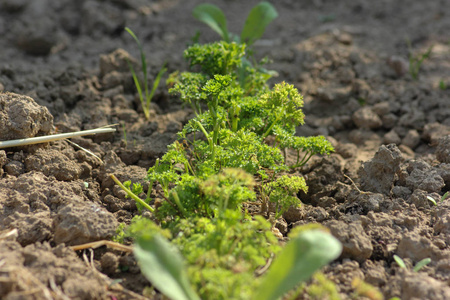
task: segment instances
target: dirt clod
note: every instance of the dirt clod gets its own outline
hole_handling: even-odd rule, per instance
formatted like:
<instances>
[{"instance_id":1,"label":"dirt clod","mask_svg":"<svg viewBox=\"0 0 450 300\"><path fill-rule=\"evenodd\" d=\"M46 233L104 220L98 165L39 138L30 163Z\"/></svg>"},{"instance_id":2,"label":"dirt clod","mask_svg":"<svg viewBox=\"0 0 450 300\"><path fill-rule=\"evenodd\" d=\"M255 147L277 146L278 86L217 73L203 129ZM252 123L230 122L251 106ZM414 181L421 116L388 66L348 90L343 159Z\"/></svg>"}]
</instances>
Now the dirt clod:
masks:
<instances>
[{"instance_id":1,"label":"dirt clod","mask_svg":"<svg viewBox=\"0 0 450 300\"><path fill-rule=\"evenodd\" d=\"M7 92L5 93L0 93L0 140L6 140L27 138L42 135L47 135L51 133L53 129L53 116L49 113L48 108L38 105L32 98L22 95Z\"/></svg>"},{"instance_id":2,"label":"dirt clod","mask_svg":"<svg viewBox=\"0 0 450 300\"><path fill-rule=\"evenodd\" d=\"M376 193L381 193L389 196L396 173L400 169L400 164L403 158L401 153L395 145L391 144L386 146L382 145L377 152L372 160L363 163L358 173L359 173L362 189L365 191L370 191Z\"/></svg>"}]
</instances>

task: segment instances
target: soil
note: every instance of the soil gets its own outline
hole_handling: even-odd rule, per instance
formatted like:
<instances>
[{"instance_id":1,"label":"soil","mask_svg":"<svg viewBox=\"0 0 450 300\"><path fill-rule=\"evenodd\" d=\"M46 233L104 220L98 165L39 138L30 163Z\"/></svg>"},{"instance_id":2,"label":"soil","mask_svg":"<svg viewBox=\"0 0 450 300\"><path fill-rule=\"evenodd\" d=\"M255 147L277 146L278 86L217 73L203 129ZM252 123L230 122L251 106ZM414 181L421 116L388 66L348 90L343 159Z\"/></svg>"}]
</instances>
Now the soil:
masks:
<instances>
[{"instance_id":1,"label":"soil","mask_svg":"<svg viewBox=\"0 0 450 300\"><path fill-rule=\"evenodd\" d=\"M138 48L123 27L129 26L141 40L147 56L152 79L165 62L170 72L188 68L181 55L199 30L199 41L203 43L217 40L219 36L191 16L191 10L203 0L146 0L59 0L0 0L0 93L0 140L16 139L54 133L90 129L117 123L122 124L116 133L71 140L96 154L101 161L66 141L0 151L0 299L140 299L147 283L131 254L107 247L75 252L69 246L110 239L120 222L129 222L137 212L136 207L107 175L113 173L122 181L141 182L147 190L146 171L163 152L192 113L175 97L170 96L163 85L156 92L149 121L145 120L128 68L126 58L139 65ZM450 299L450 197L440 202L442 195L450 189L450 0L425 1L415 0L382 1L281 0L272 2L280 14L254 47L258 57L269 56L274 61L267 67L280 73L271 83L286 81L295 85L304 96L306 124L298 129L298 135L326 135L337 150L328 157L316 157L301 170L309 186L309 194L300 196L303 206L286 213L276 226L284 234L295 225L313 222L324 224L344 245L342 256L324 269L325 274L335 282L343 299L357 298L352 281L359 278L379 288L386 299L396 296L402 299ZM258 1L213 0L227 14L230 32L239 33L249 9ZM431 57L423 62L416 81L408 71L410 51L418 57L432 46ZM416 273L411 267L424 258L431 258L431 263ZM405 260L408 269L400 269L393 259L394 253ZM435 206L427 197L437 200Z\"/></svg>"}]
</instances>

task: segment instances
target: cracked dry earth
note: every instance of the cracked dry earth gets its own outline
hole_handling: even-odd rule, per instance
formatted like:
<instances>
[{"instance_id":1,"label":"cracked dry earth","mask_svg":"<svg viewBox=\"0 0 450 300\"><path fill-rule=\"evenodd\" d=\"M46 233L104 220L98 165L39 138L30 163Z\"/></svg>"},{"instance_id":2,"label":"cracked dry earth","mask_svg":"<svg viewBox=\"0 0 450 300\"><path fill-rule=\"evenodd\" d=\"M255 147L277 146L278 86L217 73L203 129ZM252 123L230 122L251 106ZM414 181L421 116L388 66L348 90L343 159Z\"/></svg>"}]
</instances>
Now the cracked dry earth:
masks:
<instances>
[{"instance_id":1,"label":"cracked dry earth","mask_svg":"<svg viewBox=\"0 0 450 300\"><path fill-rule=\"evenodd\" d=\"M125 143L122 127L115 133L71 140L95 153L101 161L65 141L25 147L0 150L0 299L140 299L147 282L130 254L102 247L90 252L73 251L69 246L110 239L121 222L129 222L137 212L136 207L107 175L113 172L121 181L143 182L147 169L163 152L192 113L175 97L170 97L165 86L158 88L152 107L151 121L145 121L125 59L138 65L138 49L123 28L129 26L141 40L148 57L152 79L166 61L169 72L187 69L181 54L199 29L201 43L214 41L218 37L189 14L200 0L103 0L62 1L39 0L0 0L0 141L50 134L95 128L115 123L123 124L128 136ZM316 222L327 226L344 247L341 257L323 269L324 273L336 283L342 299L357 298L352 282L357 277L378 288L386 299L397 296L403 299L450 299L450 198L439 200L450 187L450 1L390 0L377 1L361 0L281 0L272 2L280 14L255 47L258 56L268 56L274 60L269 66L280 74L273 82L284 80L295 85L304 96L306 124L298 129L298 135L326 135L337 151L328 157L315 157L301 170L309 186L309 194L299 196L303 204L301 208L289 210L276 224L283 235L296 225ZM230 32L240 32L247 13L258 1L214 0L227 14ZM423 53L432 46L431 56L423 62L418 79L414 81L408 71L408 56ZM410 269L423 258L430 258L432 262L416 273ZM405 260L407 269L400 268L393 259L394 253Z\"/></svg>"}]
</instances>

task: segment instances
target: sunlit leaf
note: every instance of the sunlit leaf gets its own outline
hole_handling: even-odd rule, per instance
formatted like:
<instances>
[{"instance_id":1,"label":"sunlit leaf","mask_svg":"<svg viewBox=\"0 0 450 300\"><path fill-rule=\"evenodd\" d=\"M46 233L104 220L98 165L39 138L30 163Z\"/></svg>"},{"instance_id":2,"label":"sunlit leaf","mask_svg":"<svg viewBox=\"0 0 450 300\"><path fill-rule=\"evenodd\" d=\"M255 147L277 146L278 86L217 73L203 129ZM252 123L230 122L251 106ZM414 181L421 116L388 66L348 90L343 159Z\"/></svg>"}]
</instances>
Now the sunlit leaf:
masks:
<instances>
[{"instance_id":1,"label":"sunlit leaf","mask_svg":"<svg viewBox=\"0 0 450 300\"><path fill-rule=\"evenodd\" d=\"M139 263L142 272L147 279L162 293L173 300L200 300L191 287L186 272L182 258L175 248L166 239L159 235L154 235L150 237L143 237L139 238L134 248L134 253Z\"/></svg>"},{"instance_id":2,"label":"sunlit leaf","mask_svg":"<svg viewBox=\"0 0 450 300\"><path fill-rule=\"evenodd\" d=\"M268 273L264 279L259 290L252 299L257 300L277 300L300 283L310 278L314 272L338 257L342 250L342 246L338 240L328 233L321 230L309 230L300 233L289 241L285 247L275 260Z\"/></svg>"},{"instance_id":3,"label":"sunlit leaf","mask_svg":"<svg viewBox=\"0 0 450 300\"><path fill-rule=\"evenodd\" d=\"M193 12L193 16L200 21L206 24L220 35L224 41L229 42L229 33L228 33L226 17L220 8L215 5L211 4L200 4L194 8Z\"/></svg>"},{"instance_id":4,"label":"sunlit leaf","mask_svg":"<svg viewBox=\"0 0 450 300\"><path fill-rule=\"evenodd\" d=\"M243 30L241 34L241 42L250 45L252 44L263 35L267 25L273 21L278 15L276 10L270 3L266 2L262 2L257 5L253 7L246 20Z\"/></svg>"}]
</instances>

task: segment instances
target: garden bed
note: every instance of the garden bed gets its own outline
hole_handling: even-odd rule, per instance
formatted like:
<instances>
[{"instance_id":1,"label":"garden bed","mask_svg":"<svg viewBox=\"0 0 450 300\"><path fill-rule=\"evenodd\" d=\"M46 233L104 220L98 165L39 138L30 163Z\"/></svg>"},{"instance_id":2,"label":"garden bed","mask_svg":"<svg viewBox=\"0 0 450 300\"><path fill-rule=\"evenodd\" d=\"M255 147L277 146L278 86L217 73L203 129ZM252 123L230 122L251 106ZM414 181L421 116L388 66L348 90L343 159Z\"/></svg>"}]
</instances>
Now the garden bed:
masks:
<instances>
[{"instance_id":1,"label":"garden bed","mask_svg":"<svg viewBox=\"0 0 450 300\"><path fill-rule=\"evenodd\" d=\"M215 42L220 38L207 27L193 18L190 11L202 1L138 1L6 1L0 2L0 91L15 94L0 94L0 141L54 133L53 124L59 133L85 130L118 123L117 132L71 140L95 153L101 160L65 141L0 150L0 232L1 297L32 299L139 299L145 297L161 297L146 289L150 284L141 273L132 254L125 249L101 246L91 251L75 251L69 247L111 238L121 222L127 224L139 213L136 203L108 176L113 173L122 182L130 180L148 189L147 171L177 138L177 134L194 114L163 84L156 90L148 121L144 116L130 72L127 60L139 66L139 50L124 27L130 27L140 39L148 60L151 79L166 64L169 73L188 68L182 54L199 30L201 43ZM379 289L385 299L450 299L450 257L450 199L442 196L450 190L450 19L450 3L443 1L426 2L422 1L284 1L273 2L279 15L253 47L258 58L268 56L273 62L265 66L278 72L279 76L271 79L270 85L283 81L293 84L304 97L305 125L297 127L297 136L325 135L336 151L328 156L315 156L296 172L304 176L309 189L307 194L299 194L302 207L289 209L276 223L276 231L282 241L295 226L313 223L323 224L343 245L342 255L321 271L336 285L341 298L369 297L359 279ZM223 9L228 19L230 32L240 32L248 12L258 1L210 1ZM417 74L409 69L410 59L419 58L430 49L430 56L423 61ZM412 268L426 257L432 261L415 273ZM407 268L401 268L394 259L394 254L404 260ZM299 299L314 297L304 292ZM288 153L288 161L295 159Z\"/></svg>"}]
</instances>

